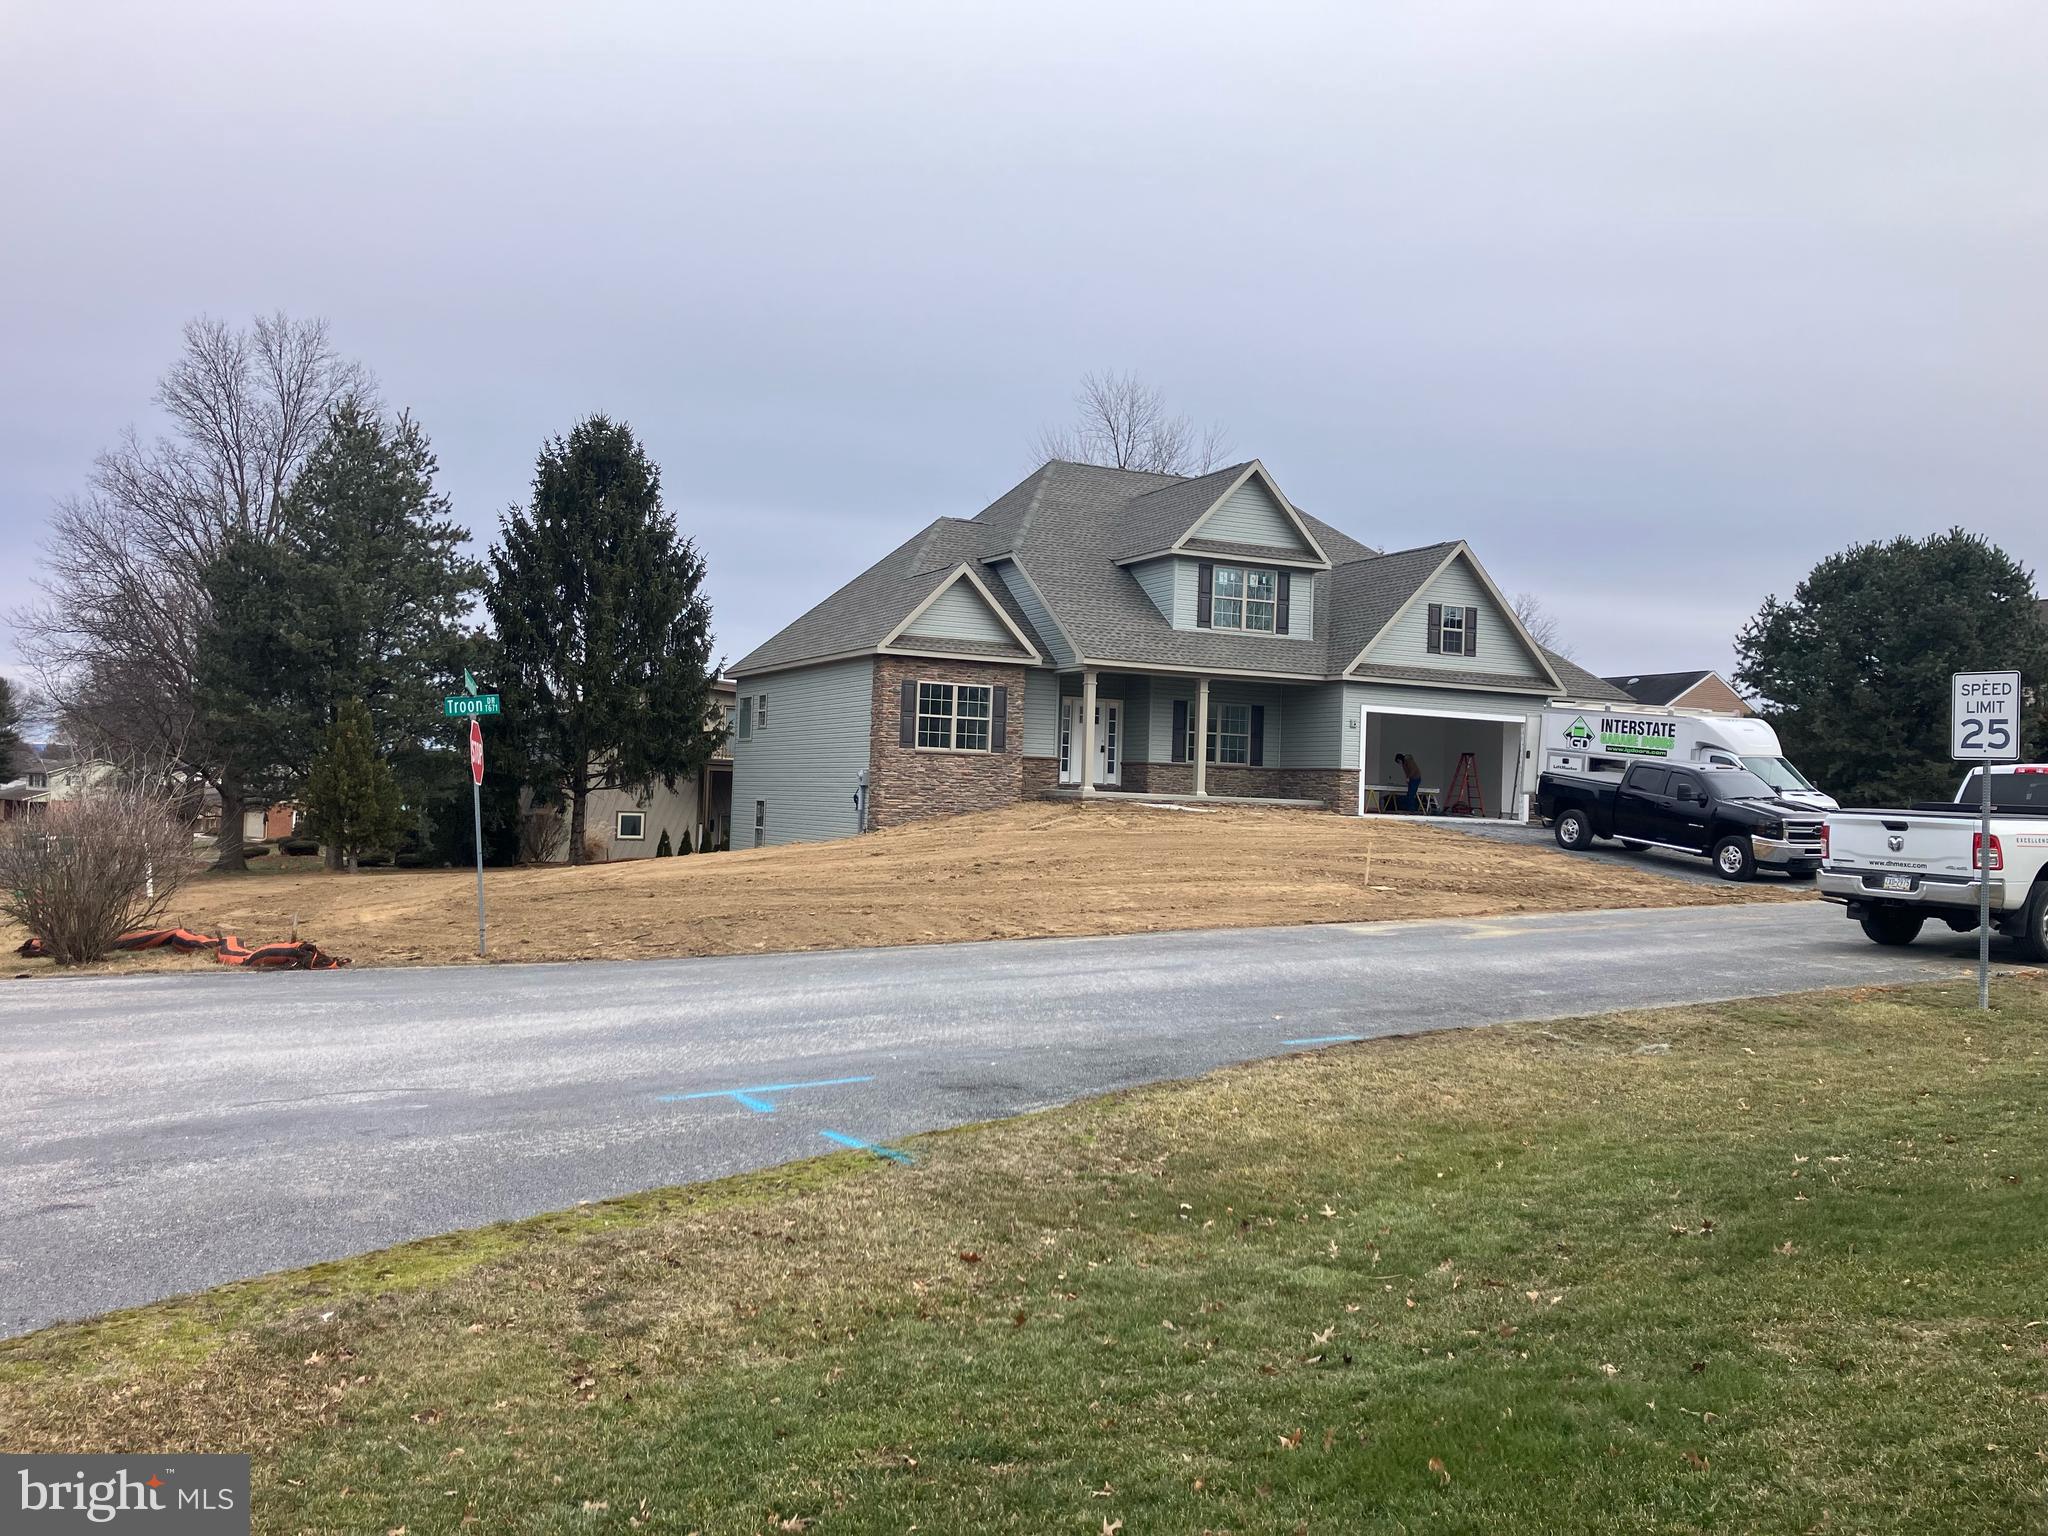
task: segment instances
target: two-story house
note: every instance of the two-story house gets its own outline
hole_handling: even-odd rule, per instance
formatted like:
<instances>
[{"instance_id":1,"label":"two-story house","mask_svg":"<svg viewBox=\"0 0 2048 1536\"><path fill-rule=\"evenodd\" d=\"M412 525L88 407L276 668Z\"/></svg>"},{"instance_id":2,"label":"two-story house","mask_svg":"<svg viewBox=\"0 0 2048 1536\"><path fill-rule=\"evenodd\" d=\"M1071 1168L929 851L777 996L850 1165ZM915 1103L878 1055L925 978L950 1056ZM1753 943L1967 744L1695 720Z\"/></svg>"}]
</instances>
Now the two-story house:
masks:
<instances>
[{"instance_id":1,"label":"two-story house","mask_svg":"<svg viewBox=\"0 0 2048 1536\"><path fill-rule=\"evenodd\" d=\"M1354 815L1381 808L1402 783L1397 753L1415 758L1434 803L1470 814L1521 816L1540 713L1552 698L1619 702L1624 694L1535 644L1470 549L1457 539L1383 554L1296 508L1257 460L1191 479L1052 461L972 518L940 518L737 663L733 793L734 847L828 838L1042 796L1130 794L1311 804Z\"/></svg>"}]
</instances>

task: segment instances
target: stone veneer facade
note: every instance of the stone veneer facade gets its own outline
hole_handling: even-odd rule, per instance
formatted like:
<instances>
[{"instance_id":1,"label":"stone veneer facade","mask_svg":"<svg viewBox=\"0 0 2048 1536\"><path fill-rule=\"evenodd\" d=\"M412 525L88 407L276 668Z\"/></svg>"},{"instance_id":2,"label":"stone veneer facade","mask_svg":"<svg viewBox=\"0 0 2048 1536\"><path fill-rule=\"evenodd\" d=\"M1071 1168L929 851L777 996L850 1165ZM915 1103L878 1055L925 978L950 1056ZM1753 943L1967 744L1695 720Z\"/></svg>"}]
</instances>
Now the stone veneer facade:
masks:
<instances>
[{"instance_id":1,"label":"stone veneer facade","mask_svg":"<svg viewBox=\"0 0 2048 1536\"><path fill-rule=\"evenodd\" d=\"M933 660L885 655L878 657L874 670L868 815L868 828L878 830L932 817L992 809L1016 803L1026 795L1026 760L1023 756L1024 667L1018 664ZM1006 687L1006 740L1003 752L965 752L901 746L901 688L905 680Z\"/></svg>"}]
</instances>

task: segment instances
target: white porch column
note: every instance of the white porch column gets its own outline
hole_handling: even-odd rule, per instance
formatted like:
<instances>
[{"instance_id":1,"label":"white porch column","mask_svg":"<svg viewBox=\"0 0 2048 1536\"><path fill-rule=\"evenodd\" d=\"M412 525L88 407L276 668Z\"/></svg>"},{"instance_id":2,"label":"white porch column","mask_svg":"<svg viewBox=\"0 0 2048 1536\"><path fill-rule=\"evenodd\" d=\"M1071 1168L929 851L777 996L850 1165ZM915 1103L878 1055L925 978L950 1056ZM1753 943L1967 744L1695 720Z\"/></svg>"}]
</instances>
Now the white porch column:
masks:
<instances>
[{"instance_id":1,"label":"white porch column","mask_svg":"<svg viewBox=\"0 0 2048 1536\"><path fill-rule=\"evenodd\" d=\"M1080 753L1078 765L1080 774L1080 795L1091 798L1095 793L1096 759L1097 670L1084 668L1082 675Z\"/></svg>"},{"instance_id":2,"label":"white porch column","mask_svg":"<svg viewBox=\"0 0 2048 1536\"><path fill-rule=\"evenodd\" d=\"M1198 796L1206 796L1206 746L1209 717L1209 679L1205 676L1198 678L1197 683L1192 757L1193 761L1193 793Z\"/></svg>"}]
</instances>

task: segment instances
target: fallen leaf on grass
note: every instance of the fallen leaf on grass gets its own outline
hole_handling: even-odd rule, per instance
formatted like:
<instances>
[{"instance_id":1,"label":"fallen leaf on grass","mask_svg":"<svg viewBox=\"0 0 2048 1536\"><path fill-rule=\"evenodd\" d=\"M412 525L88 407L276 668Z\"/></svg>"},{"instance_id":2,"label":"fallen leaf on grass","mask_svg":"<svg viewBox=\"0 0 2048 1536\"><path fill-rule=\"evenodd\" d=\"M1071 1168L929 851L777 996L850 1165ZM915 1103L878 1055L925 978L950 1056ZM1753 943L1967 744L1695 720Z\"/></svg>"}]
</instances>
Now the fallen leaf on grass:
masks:
<instances>
[{"instance_id":1,"label":"fallen leaf on grass","mask_svg":"<svg viewBox=\"0 0 2048 1536\"><path fill-rule=\"evenodd\" d=\"M1120 1518L1112 1521L1105 1517L1102 1522L1100 1536L1114 1536L1123 1529L1124 1521Z\"/></svg>"},{"instance_id":2,"label":"fallen leaf on grass","mask_svg":"<svg viewBox=\"0 0 2048 1536\"><path fill-rule=\"evenodd\" d=\"M1705 1471L1709 1469L1710 1463L1708 1458L1693 1450L1688 1450L1683 1453L1686 1460L1698 1471Z\"/></svg>"},{"instance_id":3,"label":"fallen leaf on grass","mask_svg":"<svg viewBox=\"0 0 2048 1536\"><path fill-rule=\"evenodd\" d=\"M1277 1437L1282 1448L1288 1450L1298 1449L1302 1442L1305 1432L1304 1428L1298 1428L1290 1434L1284 1434Z\"/></svg>"},{"instance_id":4,"label":"fallen leaf on grass","mask_svg":"<svg viewBox=\"0 0 2048 1536\"><path fill-rule=\"evenodd\" d=\"M1445 1487L1451 1483L1451 1478L1444 1463L1441 1458L1431 1457L1427 1464L1428 1470L1438 1476Z\"/></svg>"},{"instance_id":5,"label":"fallen leaf on grass","mask_svg":"<svg viewBox=\"0 0 2048 1536\"><path fill-rule=\"evenodd\" d=\"M963 1250L959 1252L958 1256L961 1261L971 1265L981 1262L982 1256L979 1252Z\"/></svg>"}]
</instances>

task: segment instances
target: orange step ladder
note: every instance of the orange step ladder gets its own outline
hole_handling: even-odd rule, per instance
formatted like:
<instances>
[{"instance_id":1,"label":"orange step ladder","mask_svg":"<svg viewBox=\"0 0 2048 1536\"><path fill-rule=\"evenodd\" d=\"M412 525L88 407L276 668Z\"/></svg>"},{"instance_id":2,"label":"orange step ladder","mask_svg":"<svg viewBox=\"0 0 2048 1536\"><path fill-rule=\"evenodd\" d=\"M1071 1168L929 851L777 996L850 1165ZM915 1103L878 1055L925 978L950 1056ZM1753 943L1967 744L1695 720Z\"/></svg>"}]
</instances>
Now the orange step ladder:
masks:
<instances>
[{"instance_id":1,"label":"orange step ladder","mask_svg":"<svg viewBox=\"0 0 2048 1536\"><path fill-rule=\"evenodd\" d=\"M1474 753L1465 751L1460 756L1443 798L1445 814L1485 817L1486 811Z\"/></svg>"}]
</instances>

